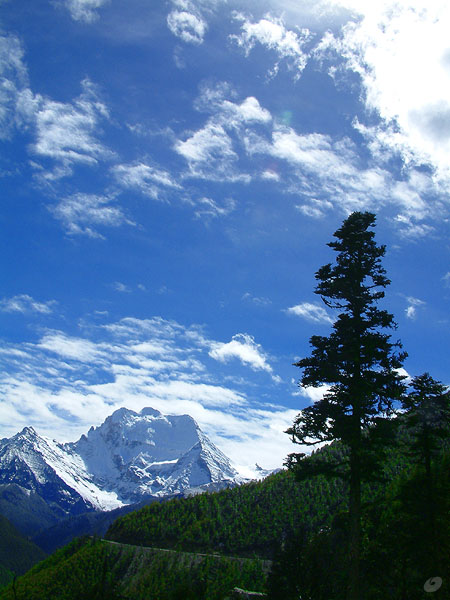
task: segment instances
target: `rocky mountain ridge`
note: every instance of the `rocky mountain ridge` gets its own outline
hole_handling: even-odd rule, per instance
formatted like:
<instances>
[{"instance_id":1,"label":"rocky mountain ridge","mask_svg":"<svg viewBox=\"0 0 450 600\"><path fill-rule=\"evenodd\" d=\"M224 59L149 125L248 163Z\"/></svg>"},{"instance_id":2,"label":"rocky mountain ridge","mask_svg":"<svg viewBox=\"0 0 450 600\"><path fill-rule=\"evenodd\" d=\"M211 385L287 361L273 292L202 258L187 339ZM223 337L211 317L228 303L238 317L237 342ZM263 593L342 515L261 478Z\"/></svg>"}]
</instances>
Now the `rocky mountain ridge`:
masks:
<instances>
[{"instance_id":1,"label":"rocky mountain ridge","mask_svg":"<svg viewBox=\"0 0 450 600\"><path fill-rule=\"evenodd\" d=\"M192 417L185 415L165 415L151 408L144 408L139 414L123 407L108 417L102 425L91 429L76 442L63 444L37 434L33 427L27 427L11 438L0 440L0 485L16 484L27 494L37 494L48 504L66 515L80 514L89 510L110 510L140 501L150 496L162 497L204 487L234 485L242 480L227 458L204 434Z\"/></svg>"}]
</instances>

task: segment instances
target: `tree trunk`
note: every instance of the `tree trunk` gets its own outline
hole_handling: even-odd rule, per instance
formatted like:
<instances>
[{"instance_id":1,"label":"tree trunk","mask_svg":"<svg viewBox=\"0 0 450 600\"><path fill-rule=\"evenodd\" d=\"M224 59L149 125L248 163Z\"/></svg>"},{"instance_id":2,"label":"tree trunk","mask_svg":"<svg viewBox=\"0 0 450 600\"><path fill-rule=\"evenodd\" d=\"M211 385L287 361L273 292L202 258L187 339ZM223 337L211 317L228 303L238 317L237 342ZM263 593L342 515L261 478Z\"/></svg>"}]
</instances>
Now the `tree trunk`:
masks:
<instances>
[{"instance_id":1,"label":"tree trunk","mask_svg":"<svg viewBox=\"0 0 450 600\"><path fill-rule=\"evenodd\" d=\"M352 447L350 455L350 491L349 504L350 520L349 543L349 558L350 562L349 569L349 580L347 594L348 600L361 600L360 583L360 565L361 543L361 469L359 447Z\"/></svg>"}]
</instances>

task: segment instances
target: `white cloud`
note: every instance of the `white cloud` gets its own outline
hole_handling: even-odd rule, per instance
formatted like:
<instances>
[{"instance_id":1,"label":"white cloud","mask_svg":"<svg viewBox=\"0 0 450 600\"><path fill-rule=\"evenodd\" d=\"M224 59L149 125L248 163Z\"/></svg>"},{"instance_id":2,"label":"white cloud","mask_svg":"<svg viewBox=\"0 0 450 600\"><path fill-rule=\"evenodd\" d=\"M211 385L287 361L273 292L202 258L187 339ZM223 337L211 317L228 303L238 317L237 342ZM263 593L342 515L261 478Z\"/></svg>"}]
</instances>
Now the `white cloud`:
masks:
<instances>
[{"instance_id":1,"label":"white cloud","mask_svg":"<svg viewBox=\"0 0 450 600\"><path fill-rule=\"evenodd\" d=\"M72 18L77 21L82 21L87 23L91 23L97 19L98 17L97 9L110 1L108 0L66 0L65 2L66 6L70 13Z\"/></svg>"},{"instance_id":2,"label":"white cloud","mask_svg":"<svg viewBox=\"0 0 450 600\"><path fill-rule=\"evenodd\" d=\"M251 96L247 97L239 104L232 101L227 96L233 97L235 94L232 88L225 84L220 84L214 87L204 86L198 99L195 104L196 108L201 111L213 113L215 121L230 129L237 129L244 125L248 125L260 123L267 124L272 121L272 117L269 111L260 105L259 101L255 97Z\"/></svg>"},{"instance_id":3,"label":"white cloud","mask_svg":"<svg viewBox=\"0 0 450 600\"><path fill-rule=\"evenodd\" d=\"M173 10L167 17L167 23L170 30L174 35L180 38L185 42L189 43L198 44L202 44L207 28L207 24L201 17L186 11Z\"/></svg>"},{"instance_id":4,"label":"white cloud","mask_svg":"<svg viewBox=\"0 0 450 600\"><path fill-rule=\"evenodd\" d=\"M255 97L247 97L241 102L236 102L236 92L227 84L221 83L214 86L203 86L195 105L196 109L211 114L203 127L194 132L189 132L187 139L175 141L174 150L185 158L189 166L189 176L216 181L249 181L256 176L281 182L287 191L301 197L302 201L295 206L308 217L321 218L331 209L337 208L345 214L357 210L378 209L391 205L397 207L399 228L410 236L431 231L422 221L434 217L439 200L428 200L439 193L431 176L414 169L402 174L402 180L395 180L388 168L384 168L375 161L368 164L362 161L357 145L348 137L337 139L321 133L299 133L281 120L273 119L269 111L263 107ZM270 158L274 166L261 172L258 166L258 174L244 173L238 168L244 157L252 158L259 154Z\"/></svg>"},{"instance_id":5,"label":"white cloud","mask_svg":"<svg viewBox=\"0 0 450 600\"><path fill-rule=\"evenodd\" d=\"M112 158L113 153L97 139L100 122L109 118L107 107L99 98L95 85L88 79L81 81L82 93L71 103L58 102L33 92L28 86L28 72L23 60L24 54L20 41L14 36L0 36L0 138L7 138L11 136L15 127L31 131L35 138L34 142L30 144L29 149L42 163L32 163L41 178L48 181L54 180L71 174L75 164L97 165L99 160ZM57 164L49 171L45 163L50 160Z\"/></svg>"},{"instance_id":6,"label":"white cloud","mask_svg":"<svg viewBox=\"0 0 450 600\"><path fill-rule=\"evenodd\" d=\"M121 282L116 281L115 283L114 281L113 288L117 291L123 293L131 293L131 288Z\"/></svg>"},{"instance_id":7,"label":"white cloud","mask_svg":"<svg viewBox=\"0 0 450 600\"><path fill-rule=\"evenodd\" d=\"M419 308L425 306L425 302L417 298L411 297L406 298L408 305L405 311L406 316L408 319L415 320L417 317L417 312Z\"/></svg>"},{"instance_id":8,"label":"white cloud","mask_svg":"<svg viewBox=\"0 0 450 600\"><path fill-rule=\"evenodd\" d=\"M434 0L427 2L412 0L400 3L386 0L378 3L350 3L360 15L360 19L349 22L344 30L342 38L329 38L329 45L347 60L347 67L360 74L365 93L366 107L380 116L385 125L372 132L372 137L377 137L381 145L401 154L406 162L431 164L436 170L438 177L448 180L450 173L450 47L448 39L448 31L450 23L450 8L447 3Z\"/></svg>"},{"instance_id":9,"label":"white cloud","mask_svg":"<svg viewBox=\"0 0 450 600\"><path fill-rule=\"evenodd\" d=\"M195 216L200 219L224 217L231 213L235 209L236 203L232 198L227 198L224 202L220 203L210 198L204 197L197 200L197 207L195 211Z\"/></svg>"},{"instance_id":10,"label":"white cloud","mask_svg":"<svg viewBox=\"0 0 450 600\"><path fill-rule=\"evenodd\" d=\"M265 297L261 297L255 296L248 292L246 292L242 297L243 300L250 302L258 306L267 306L271 304L272 302L271 300Z\"/></svg>"},{"instance_id":11,"label":"white cloud","mask_svg":"<svg viewBox=\"0 0 450 600\"><path fill-rule=\"evenodd\" d=\"M271 121L272 117L269 111L261 106L255 97L248 97L239 105L237 105L227 101L223 103L224 112L228 112L228 110L238 118L246 123L255 122L267 123Z\"/></svg>"},{"instance_id":12,"label":"white cloud","mask_svg":"<svg viewBox=\"0 0 450 600\"><path fill-rule=\"evenodd\" d=\"M100 354L95 344L85 339L70 337L60 332L48 332L39 343L38 347L52 352L62 357L76 360L82 362L89 362L98 358Z\"/></svg>"},{"instance_id":13,"label":"white cloud","mask_svg":"<svg viewBox=\"0 0 450 600\"><path fill-rule=\"evenodd\" d=\"M275 51L281 60L285 60L289 68L295 69L297 78L306 66L308 55L304 50L304 46L312 37L309 29L303 29L296 33L294 31L286 29L282 19L267 15L259 21L254 24L243 15L238 12L234 17L242 22L240 36L230 36L239 46L243 48L248 55L257 43ZM278 71L279 63L277 63L271 72L274 74Z\"/></svg>"},{"instance_id":14,"label":"white cloud","mask_svg":"<svg viewBox=\"0 0 450 600\"><path fill-rule=\"evenodd\" d=\"M322 306L311 303L305 302L298 305L288 308L286 312L306 319L306 320L318 323L333 324L334 320L329 316L327 312Z\"/></svg>"},{"instance_id":15,"label":"white cloud","mask_svg":"<svg viewBox=\"0 0 450 600\"><path fill-rule=\"evenodd\" d=\"M188 132L188 137L183 141L178 139L174 146L175 151L184 157L188 163L190 176L217 181L238 181L249 182L250 176L238 171L239 152L242 148L241 132L256 125L269 125L272 120L270 112L261 106L257 99L253 97L247 97L239 104L230 100L229 96L234 97L235 93L228 85L222 83L214 87L203 86L201 93L195 104L197 110L213 114L203 127L194 132Z\"/></svg>"},{"instance_id":16,"label":"white cloud","mask_svg":"<svg viewBox=\"0 0 450 600\"><path fill-rule=\"evenodd\" d=\"M53 300L45 302L39 302L35 300L30 296L26 294L22 294L0 300L0 311L12 313L13 312L19 312L24 314L28 313L51 314L57 302Z\"/></svg>"},{"instance_id":17,"label":"white cloud","mask_svg":"<svg viewBox=\"0 0 450 600\"><path fill-rule=\"evenodd\" d=\"M28 78L27 71L23 61L24 52L21 44L18 38L12 34L5 36L0 36L0 139L5 139L11 136L16 120L16 104L21 90L26 87Z\"/></svg>"},{"instance_id":18,"label":"white cloud","mask_svg":"<svg viewBox=\"0 0 450 600\"><path fill-rule=\"evenodd\" d=\"M312 386L305 387L301 387L301 394L309 399L313 403L318 401L322 399L326 393L328 393L330 386L326 385L321 385L317 387L310 387Z\"/></svg>"},{"instance_id":19,"label":"white cloud","mask_svg":"<svg viewBox=\"0 0 450 600\"><path fill-rule=\"evenodd\" d=\"M301 205L297 205L296 208L301 212L307 216L313 218L323 218L327 212L329 212L333 208L333 204L330 201L322 199L322 200L315 198L311 198L308 204Z\"/></svg>"},{"instance_id":20,"label":"white cloud","mask_svg":"<svg viewBox=\"0 0 450 600\"><path fill-rule=\"evenodd\" d=\"M133 225L135 224L126 218L120 207L113 205L114 198L112 197L89 194L78 193L63 199L56 205L50 208L55 218L60 221L69 235L85 235L89 237L103 239L104 236L97 231L97 227L118 227L124 224Z\"/></svg>"},{"instance_id":21,"label":"white cloud","mask_svg":"<svg viewBox=\"0 0 450 600\"><path fill-rule=\"evenodd\" d=\"M243 178L236 171L235 164L238 159L238 155L233 149L233 144L231 139L221 124L209 122L201 129L192 134L184 141L178 140L174 147L175 151L184 157L188 163L190 172L190 176L195 177L212 180L226 180L235 181Z\"/></svg>"},{"instance_id":22,"label":"white cloud","mask_svg":"<svg viewBox=\"0 0 450 600\"><path fill-rule=\"evenodd\" d=\"M136 189L142 193L154 199L158 199L161 194L162 190L169 188L177 189L181 188L168 171L158 168L142 162L132 164L115 165L111 170L118 183L123 187Z\"/></svg>"},{"instance_id":23,"label":"white cloud","mask_svg":"<svg viewBox=\"0 0 450 600\"><path fill-rule=\"evenodd\" d=\"M212 344L209 354L214 359L222 362L226 362L236 358L253 369L256 370L263 370L272 373L272 368L267 361L267 357L262 350L261 346L255 342L254 338L247 334L240 333L233 336L231 341L227 343L216 343Z\"/></svg>"},{"instance_id":24,"label":"white cloud","mask_svg":"<svg viewBox=\"0 0 450 600\"><path fill-rule=\"evenodd\" d=\"M449 270L442 278L443 282L444 280L444 285L448 287L450 287L450 272Z\"/></svg>"},{"instance_id":25,"label":"white cloud","mask_svg":"<svg viewBox=\"0 0 450 600\"><path fill-rule=\"evenodd\" d=\"M314 133L303 135L297 134L292 128L281 126L274 129L270 151L272 155L295 165L300 165L309 172L327 174L331 172L334 178L339 179L354 175L355 169L353 164L356 158L349 140L343 140L340 145L332 140L329 136Z\"/></svg>"},{"instance_id":26,"label":"white cloud","mask_svg":"<svg viewBox=\"0 0 450 600\"><path fill-rule=\"evenodd\" d=\"M433 228L422 221L434 219L443 210L443 191L438 187L429 174L411 169L402 174L402 180L396 180L389 170L380 166L375 162L368 166L362 163L358 150L353 141L348 138L336 139L324 134L299 134L292 127L276 122L269 137L247 131L243 134L243 140L247 151L250 156L259 154L268 156L284 163L288 170L288 176L282 177L280 181L289 182L289 191L302 197L302 203L295 206L306 215L313 218L321 218L332 208L337 208L347 214L356 210L378 210L389 205L398 211L396 221L399 225L399 229L409 236L427 235Z\"/></svg>"},{"instance_id":27,"label":"white cloud","mask_svg":"<svg viewBox=\"0 0 450 600\"><path fill-rule=\"evenodd\" d=\"M292 424L298 413L297 410L287 409L278 407L271 410L265 409L244 412L237 410L235 415L226 415L222 422L219 415L213 422L207 425L207 431L214 432L220 442L220 447L227 456L231 457L235 465L242 474L249 477L258 477L255 467L256 463L264 468L273 468L282 467L284 460L289 453L295 451L303 451L301 446L293 447L290 437L284 433ZM221 421L223 429L233 432L233 436L224 436L219 427Z\"/></svg>"},{"instance_id":28,"label":"white cloud","mask_svg":"<svg viewBox=\"0 0 450 600\"><path fill-rule=\"evenodd\" d=\"M106 106L98 98L93 84L88 80L83 80L82 85L83 91L79 98L72 103L66 103L58 102L36 96L35 101L36 111L34 115L36 131L36 140L31 149L39 158L56 160L59 167L52 172L43 175L48 179L54 179L72 173L73 164L80 163L90 165L96 165L99 159L106 159L111 157L112 153L102 144L95 137L101 120L109 118Z\"/></svg>"},{"instance_id":29,"label":"white cloud","mask_svg":"<svg viewBox=\"0 0 450 600\"><path fill-rule=\"evenodd\" d=\"M395 217L395 221L399 227L399 232L403 237L408 238L419 238L428 236L433 230L433 226L429 225L425 223L418 223L414 221L412 217L404 214L400 214Z\"/></svg>"},{"instance_id":30,"label":"white cloud","mask_svg":"<svg viewBox=\"0 0 450 600\"><path fill-rule=\"evenodd\" d=\"M116 409L125 406L137 411L149 405L167 414L191 414L208 435L239 465L249 465L257 461L268 467L279 467L290 448L288 436L282 433L291 423L297 411L280 406L267 406L247 398L248 383L230 377L230 368L220 367L222 362L235 357L254 370L254 386L261 372L271 372L266 356L249 335L235 336L229 345L207 339L199 326L185 327L175 322L156 317L144 320L129 318L100 327L87 322L83 324L85 335L74 336L62 331L47 331L37 343L11 344L0 350L0 364L7 364L7 369L0 369L0 390L3 398L0 408L0 436L11 435L25 425L34 425L40 433L62 440L75 439L93 425L97 425ZM221 358L211 361L210 353L214 349ZM264 390L271 384L264 375Z\"/></svg>"},{"instance_id":31,"label":"white cloud","mask_svg":"<svg viewBox=\"0 0 450 600\"><path fill-rule=\"evenodd\" d=\"M261 174L261 178L268 181L276 181L276 182L280 181L280 175L275 171L271 169L265 169Z\"/></svg>"}]
</instances>

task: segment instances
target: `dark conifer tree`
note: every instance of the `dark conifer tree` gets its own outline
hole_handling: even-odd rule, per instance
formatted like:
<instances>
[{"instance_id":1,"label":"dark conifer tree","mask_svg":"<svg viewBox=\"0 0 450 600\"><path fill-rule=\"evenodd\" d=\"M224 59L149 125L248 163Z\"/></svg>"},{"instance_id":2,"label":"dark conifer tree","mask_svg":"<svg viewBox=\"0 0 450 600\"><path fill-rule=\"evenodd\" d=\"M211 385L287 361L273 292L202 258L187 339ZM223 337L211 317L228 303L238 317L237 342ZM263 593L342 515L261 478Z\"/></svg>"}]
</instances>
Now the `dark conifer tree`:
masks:
<instances>
[{"instance_id":1,"label":"dark conifer tree","mask_svg":"<svg viewBox=\"0 0 450 600\"><path fill-rule=\"evenodd\" d=\"M406 355L401 349L401 342L392 342L387 330L396 328L393 316L376 305L384 296L384 290L390 283L381 262L386 246L378 246L370 229L375 223L375 215L369 212L355 212L348 217L334 235L336 239L328 244L337 254L335 265L327 264L319 269L315 276L318 283L315 291L329 308L340 310L329 336L311 336L310 343L312 350L311 356L294 363L304 371L299 385L317 387L323 385L330 386L322 399L302 410L287 432L295 443L310 445L338 440L349 450L342 460L348 465L350 522L349 527L349 581L347 597L351 600L361 600L359 564L361 549L361 480L372 478L380 458L379 449L386 444L394 403L404 392L403 378L398 371ZM343 474L342 465L307 461L304 454L291 454L287 460L287 466L304 475L323 473Z\"/></svg>"},{"instance_id":2,"label":"dark conifer tree","mask_svg":"<svg viewBox=\"0 0 450 600\"><path fill-rule=\"evenodd\" d=\"M442 383L432 378L428 372L424 374L413 378L410 385L411 390L403 399L402 404L405 411L405 423L408 431L412 438L410 452L425 469L427 477L431 478L431 460L441 449L442 441L450 437L450 393Z\"/></svg>"},{"instance_id":3,"label":"dark conifer tree","mask_svg":"<svg viewBox=\"0 0 450 600\"><path fill-rule=\"evenodd\" d=\"M426 514L427 526L427 538L426 543L430 560L433 565L437 563L438 544L436 526L437 501L436 497L432 471L432 460L442 452L442 443L450 438L450 392L442 383L432 378L428 372L424 374L413 378L410 385L411 390L403 399L402 405L405 410L405 425L411 440L409 448L409 453L424 470L424 482L423 497Z\"/></svg>"}]
</instances>

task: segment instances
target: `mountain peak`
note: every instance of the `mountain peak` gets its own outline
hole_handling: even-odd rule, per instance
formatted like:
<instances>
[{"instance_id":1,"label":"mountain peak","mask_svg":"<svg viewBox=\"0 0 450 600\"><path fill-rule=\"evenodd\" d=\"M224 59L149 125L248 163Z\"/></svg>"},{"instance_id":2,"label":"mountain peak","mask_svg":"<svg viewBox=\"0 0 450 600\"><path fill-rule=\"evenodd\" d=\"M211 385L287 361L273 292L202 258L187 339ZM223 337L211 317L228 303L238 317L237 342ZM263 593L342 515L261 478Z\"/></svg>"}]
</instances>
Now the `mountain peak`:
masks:
<instances>
[{"instance_id":1,"label":"mountain peak","mask_svg":"<svg viewBox=\"0 0 450 600\"><path fill-rule=\"evenodd\" d=\"M0 469L11 482L16 481L26 489L29 482L34 481L32 489L45 490L46 482L51 480L54 488L53 497L65 496L75 503L81 500L93 508L110 509L126 504L137 502L150 495L164 496L168 494L182 493L193 487L199 488L210 484L229 485L240 481L238 474L232 467L228 458L203 433L194 419L188 415L165 415L151 407L145 407L139 413L126 408L119 408L99 426L93 427L75 443L60 444L47 438L40 438L32 427L27 427L13 437L0 443Z\"/></svg>"},{"instance_id":2,"label":"mountain peak","mask_svg":"<svg viewBox=\"0 0 450 600\"><path fill-rule=\"evenodd\" d=\"M152 416L157 417L162 416L162 413L159 411L150 407L146 407L142 409L139 414L142 416Z\"/></svg>"},{"instance_id":3,"label":"mountain peak","mask_svg":"<svg viewBox=\"0 0 450 600\"><path fill-rule=\"evenodd\" d=\"M22 436L31 437L39 437L37 433L33 427L31 426L27 426L22 429L22 430L18 435Z\"/></svg>"}]
</instances>

